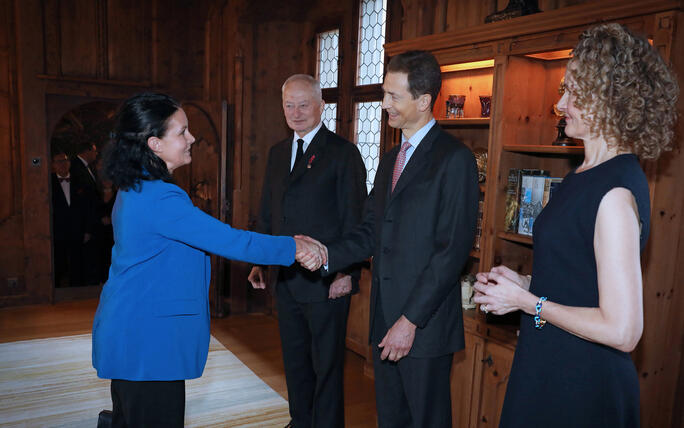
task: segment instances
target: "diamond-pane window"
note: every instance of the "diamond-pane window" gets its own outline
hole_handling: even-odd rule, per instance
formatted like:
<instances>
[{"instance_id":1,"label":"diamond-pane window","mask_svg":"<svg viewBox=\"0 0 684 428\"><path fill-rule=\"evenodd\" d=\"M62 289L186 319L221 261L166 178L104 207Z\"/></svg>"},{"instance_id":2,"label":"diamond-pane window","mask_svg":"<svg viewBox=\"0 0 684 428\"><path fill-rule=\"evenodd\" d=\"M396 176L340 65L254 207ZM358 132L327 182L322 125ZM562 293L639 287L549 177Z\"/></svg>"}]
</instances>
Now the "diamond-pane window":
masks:
<instances>
[{"instance_id":1,"label":"diamond-pane window","mask_svg":"<svg viewBox=\"0 0 684 428\"><path fill-rule=\"evenodd\" d=\"M335 132L336 130L337 107L337 103L327 103L324 105L324 109L322 117L322 121L324 124L330 131Z\"/></svg>"},{"instance_id":2,"label":"diamond-pane window","mask_svg":"<svg viewBox=\"0 0 684 428\"><path fill-rule=\"evenodd\" d=\"M387 0L361 0L360 15L360 28L359 35L360 39L358 60L357 85L379 84L382 82L382 78L384 54L385 30L386 20Z\"/></svg>"},{"instance_id":3,"label":"diamond-pane window","mask_svg":"<svg viewBox=\"0 0 684 428\"><path fill-rule=\"evenodd\" d=\"M363 102L356 104L356 130L355 141L364 161L367 173L367 189L369 193L372 189L379 161L380 137L381 137L380 128L382 110L381 105L381 101Z\"/></svg>"},{"instance_id":4,"label":"diamond-pane window","mask_svg":"<svg viewBox=\"0 0 684 428\"><path fill-rule=\"evenodd\" d=\"M321 88L333 88L338 86L338 68L339 46L339 28L331 31L320 33L318 35L318 76L321 84Z\"/></svg>"}]
</instances>

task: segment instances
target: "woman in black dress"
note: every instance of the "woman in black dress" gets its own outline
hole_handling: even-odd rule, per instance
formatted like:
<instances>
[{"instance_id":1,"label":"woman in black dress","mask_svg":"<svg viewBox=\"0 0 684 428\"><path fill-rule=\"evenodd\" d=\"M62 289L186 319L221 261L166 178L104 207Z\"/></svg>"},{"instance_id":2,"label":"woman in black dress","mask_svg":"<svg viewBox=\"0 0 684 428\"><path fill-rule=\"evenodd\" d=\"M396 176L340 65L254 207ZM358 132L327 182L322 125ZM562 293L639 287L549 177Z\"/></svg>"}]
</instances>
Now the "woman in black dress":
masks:
<instances>
[{"instance_id":1,"label":"woman in black dress","mask_svg":"<svg viewBox=\"0 0 684 428\"><path fill-rule=\"evenodd\" d=\"M532 276L523 276L502 265L477 275L475 300L486 313L502 314L522 310L520 333L501 418L500 427L639 427L639 384L636 371L629 354L637 345L643 329L642 286L640 255L648 236L650 215L648 184L637 158L654 159L672 146L678 88L676 78L656 51L647 41L618 24L603 24L583 32L568 64L565 76L565 92L557 106L565 114L567 135L584 140L585 150L584 163L567 175L533 225L534 259Z\"/></svg>"}]
</instances>

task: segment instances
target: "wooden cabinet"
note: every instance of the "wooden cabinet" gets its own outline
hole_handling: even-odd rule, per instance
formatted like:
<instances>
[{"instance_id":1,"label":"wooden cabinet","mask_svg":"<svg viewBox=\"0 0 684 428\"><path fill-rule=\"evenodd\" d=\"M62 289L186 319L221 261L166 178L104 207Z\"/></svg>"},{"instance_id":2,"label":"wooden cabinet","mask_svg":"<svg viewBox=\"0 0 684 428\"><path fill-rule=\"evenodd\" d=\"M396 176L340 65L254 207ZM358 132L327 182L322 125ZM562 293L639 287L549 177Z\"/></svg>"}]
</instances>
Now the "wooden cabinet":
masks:
<instances>
[{"instance_id":1,"label":"wooden cabinet","mask_svg":"<svg viewBox=\"0 0 684 428\"><path fill-rule=\"evenodd\" d=\"M662 0L625 1L605 0L485 25L385 44L386 54L390 57L409 50L419 49L432 51L442 67L443 86L433 111L441 126L460 139L472 149L487 148L487 180L481 188L484 200L480 250L472 252L466 271L487 270L502 263L524 274L532 273L532 237L509 232L504 229L505 203L509 169L514 168L532 168L549 170L552 177L563 177L583 160L583 148L551 146L557 134L553 107L560 97L558 90L570 53L582 31L600 22L621 22L636 32L647 36L681 76L683 65L680 57L671 54L673 48L681 52L684 31L676 26L677 19L682 20L681 2ZM657 164L644 165L651 189L653 211L650 244L644 257L644 302L646 325L640 346L634 354L641 381L642 421L643 426L672 426L672 412L663 412L659 399L671 404L676 403L677 379L681 379L680 353L674 355L662 339L661 328L667 328L671 337L680 337L684 324L675 307L682 297L664 303L659 271L671 272L678 256L665 256L678 251L666 224L682 237L681 227L671 222L675 207L664 195L677 193L674 186L666 177L682 177L682 153L676 151ZM466 349L455 355L452 376L452 392L454 427L497 427L516 342L515 326L493 324L494 318L475 311L465 311ZM445 105L449 95L466 95L463 119L447 118ZM480 118L479 96L492 94L491 118ZM669 367L667 375L651 380L661 367ZM677 288L672 279L667 279L672 294ZM680 120L679 136L684 128Z\"/></svg>"}]
</instances>

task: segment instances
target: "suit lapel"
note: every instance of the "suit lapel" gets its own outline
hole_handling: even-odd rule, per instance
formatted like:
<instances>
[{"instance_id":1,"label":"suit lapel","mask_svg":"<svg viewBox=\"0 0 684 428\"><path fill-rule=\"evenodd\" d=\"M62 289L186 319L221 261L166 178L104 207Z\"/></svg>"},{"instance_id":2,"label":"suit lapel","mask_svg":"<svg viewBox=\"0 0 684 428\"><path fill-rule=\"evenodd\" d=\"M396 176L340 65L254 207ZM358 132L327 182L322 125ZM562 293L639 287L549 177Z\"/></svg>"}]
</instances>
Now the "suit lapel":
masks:
<instances>
[{"instance_id":1,"label":"suit lapel","mask_svg":"<svg viewBox=\"0 0 684 428\"><path fill-rule=\"evenodd\" d=\"M415 150L405 167L398 181L394 190L391 194L387 205L387 209L396 198L413 180L417 174L423 170L429 159L428 155L431 150L434 141L439 133L440 128L436 123L428 132Z\"/></svg>"}]
</instances>

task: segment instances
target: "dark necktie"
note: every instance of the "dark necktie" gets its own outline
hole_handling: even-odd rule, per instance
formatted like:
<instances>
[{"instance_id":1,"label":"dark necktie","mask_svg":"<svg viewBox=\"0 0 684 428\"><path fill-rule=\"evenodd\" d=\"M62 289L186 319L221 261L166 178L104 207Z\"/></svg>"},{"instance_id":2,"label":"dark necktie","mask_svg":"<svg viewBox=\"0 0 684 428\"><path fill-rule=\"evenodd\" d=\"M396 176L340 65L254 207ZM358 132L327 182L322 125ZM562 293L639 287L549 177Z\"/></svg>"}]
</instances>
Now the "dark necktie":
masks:
<instances>
[{"instance_id":1,"label":"dark necktie","mask_svg":"<svg viewBox=\"0 0 684 428\"><path fill-rule=\"evenodd\" d=\"M69 183L70 182L70 178L68 177L64 178L60 177L58 177L60 183L65 182Z\"/></svg>"},{"instance_id":2,"label":"dark necktie","mask_svg":"<svg viewBox=\"0 0 684 428\"><path fill-rule=\"evenodd\" d=\"M294 163L292 169L292 171L294 171L298 163L303 156L303 148L304 140L302 139L298 139L297 142L298 146L297 149Z\"/></svg>"}]
</instances>

